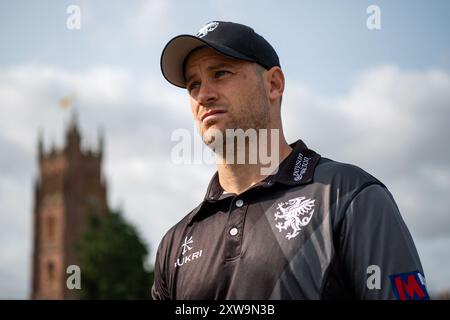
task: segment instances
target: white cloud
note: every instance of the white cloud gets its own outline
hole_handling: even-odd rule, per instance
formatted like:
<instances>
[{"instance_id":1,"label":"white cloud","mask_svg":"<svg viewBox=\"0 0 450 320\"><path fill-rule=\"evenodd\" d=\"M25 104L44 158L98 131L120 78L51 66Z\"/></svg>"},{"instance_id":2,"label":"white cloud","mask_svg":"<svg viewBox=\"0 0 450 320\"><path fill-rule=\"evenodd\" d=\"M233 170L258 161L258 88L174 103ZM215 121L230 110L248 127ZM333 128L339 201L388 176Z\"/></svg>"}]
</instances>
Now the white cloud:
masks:
<instances>
[{"instance_id":1,"label":"white cloud","mask_svg":"<svg viewBox=\"0 0 450 320\"><path fill-rule=\"evenodd\" d=\"M69 72L52 66L24 65L0 70L0 149L9 151L0 153L0 297L27 298L30 278L32 198L33 180L36 173L36 147L38 127L44 128L47 148L53 139L60 146L69 114L58 106L58 100L67 95L74 95L85 145L96 146L96 127L104 127L106 135L106 154L104 162L104 172L108 182L110 204L114 207L121 204L126 217L137 226L140 232L151 246L153 258L162 234L201 201L214 168L199 165L187 166L172 164L170 157L171 148L175 143L170 140L171 133L178 128L193 130L187 99L183 91L165 85L160 79L140 78L123 69L107 66L100 66L77 72ZM311 91L302 84L288 82L282 110L287 135L290 141L300 138L324 156L340 161L355 163L382 180L391 190L416 241L432 289L439 290L450 284L449 275L441 270L444 263L448 268L448 259L442 259L446 247L442 245L450 235L450 219L447 213L450 203L448 196L450 155L446 143L450 133L446 122L449 118L450 94L450 75L437 70L411 72L388 66L366 71L356 78L353 86L347 94L336 98L325 98Z\"/></svg>"},{"instance_id":2,"label":"white cloud","mask_svg":"<svg viewBox=\"0 0 450 320\"><path fill-rule=\"evenodd\" d=\"M450 238L447 234L446 236L436 237L428 239L424 239L420 238L416 240L416 246L421 255L421 261L427 278L427 285L430 289L430 295L435 296L441 292L450 290L450 256L449 252L450 242Z\"/></svg>"}]
</instances>

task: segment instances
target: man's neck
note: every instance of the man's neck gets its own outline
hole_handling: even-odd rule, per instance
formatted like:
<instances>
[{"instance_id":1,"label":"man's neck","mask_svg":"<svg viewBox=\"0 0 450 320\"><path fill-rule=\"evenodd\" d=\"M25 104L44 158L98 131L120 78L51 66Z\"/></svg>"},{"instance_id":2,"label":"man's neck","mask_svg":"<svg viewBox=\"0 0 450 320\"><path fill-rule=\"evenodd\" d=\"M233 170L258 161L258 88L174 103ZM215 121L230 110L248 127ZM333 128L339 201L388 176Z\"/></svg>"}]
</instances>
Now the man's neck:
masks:
<instances>
[{"instance_id":1,"label":"man's neck","mask_svg":"<svg viewBox=\"0 0 450 320\"><path fill-rule=\"evenodd\" d=\"M233 161L233 163L226 163L224 159L220 159L225 162L217 165L219 180L220 184L225 191L231 193L239 194L250 188L250 187L263 180L268 176L265 174L263 169L269 165L261 163L260 159L255 163L250 163L247 151L246 154L245 163L241 164L237 163L237 161ZM277 156L272 158L277 162L270 165L272 167L278 168L279 164L291 153L292 149L287 143L282 136L276 149L271 146L267 146L271 153L278 152ZM248 151L248 145L246 145L246 150Z\"/></svg>"}]
</instances>

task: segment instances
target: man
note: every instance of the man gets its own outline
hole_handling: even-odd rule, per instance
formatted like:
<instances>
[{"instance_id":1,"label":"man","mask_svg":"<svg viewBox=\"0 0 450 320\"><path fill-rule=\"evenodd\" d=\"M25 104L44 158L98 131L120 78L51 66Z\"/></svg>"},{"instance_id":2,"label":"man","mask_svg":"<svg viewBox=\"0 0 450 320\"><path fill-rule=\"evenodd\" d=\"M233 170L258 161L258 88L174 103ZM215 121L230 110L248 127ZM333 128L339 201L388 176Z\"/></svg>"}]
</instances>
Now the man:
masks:
<instances>
[{"instance_id":1,"label":"man","mask_svg":"<svg viewBox=\"0 0 450 320\"><path fill-rule=\"evenodd\" d=\"M358 167L330 160L307 148L301 139L289 145L283 135L280 110L285 81L278 57L272 46L252 29L240 24L213 20L205 26L195 35L181 35L169 41L162 53L161 66L164 77L174 85L187 89L193 116L203 140L217 155L217 171L210 183L203 201L165 234L158 249L155 267L155 281L152 288L153 299L414 299L428 299L422 267L412 239L391 194L383 183ZM256 139L247 136L242 148L235 145L239 135L227 140L229 133L246 132L250 130L257 132ZM273 161L271 170L264 172L265 164L260 152L265 149ZM240 156L252 157L257 153L257 161L238 161Z\"/></svg>"}]
</instances>

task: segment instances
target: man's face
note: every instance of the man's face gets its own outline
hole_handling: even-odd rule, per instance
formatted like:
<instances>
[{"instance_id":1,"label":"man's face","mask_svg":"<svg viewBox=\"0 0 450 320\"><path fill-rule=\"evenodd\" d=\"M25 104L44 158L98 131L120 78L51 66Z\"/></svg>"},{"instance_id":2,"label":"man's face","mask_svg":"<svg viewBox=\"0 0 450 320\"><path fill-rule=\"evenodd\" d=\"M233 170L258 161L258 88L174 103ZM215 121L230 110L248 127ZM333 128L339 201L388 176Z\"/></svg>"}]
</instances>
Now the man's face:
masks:
<instances>
[{"instance_id":1,"label":"man's face","mask_svg":"<svg viewBox=\"0 0 450 320\"><path fill-rule=\"evenodd\" d=\"M250 128L259 129L268 128L270 122L268 97L264 86L263 77L256 64L227 57L210 48L206 47L194 51L187 60L185 72L187 87L189 94L192 113L201 133L203 141L208 145L213 141L214 129L220 131L225 138L225 129L241 129L246 130Z\"/></svg>"}]
</instances>

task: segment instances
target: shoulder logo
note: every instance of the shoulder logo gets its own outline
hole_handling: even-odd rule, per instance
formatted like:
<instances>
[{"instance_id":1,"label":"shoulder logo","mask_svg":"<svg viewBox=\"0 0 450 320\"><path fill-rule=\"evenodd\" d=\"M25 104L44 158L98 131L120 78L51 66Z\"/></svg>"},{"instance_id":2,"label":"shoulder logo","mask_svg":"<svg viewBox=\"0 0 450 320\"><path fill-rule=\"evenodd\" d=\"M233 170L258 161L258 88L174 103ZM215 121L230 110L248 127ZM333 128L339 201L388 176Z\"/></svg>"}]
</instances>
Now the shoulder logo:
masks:
<instances>
[{"instance_id":1,"label":"shoulder logo","mask_svg":"<svg viewBox=\"0 0 450 320\"><path fill-rule=\"evenodd\" d=\"M291 227L292 231L287 233L286 238L291 239L297 236L302 227L306 226L310 221L313 215L314 211L315 200L307 199L305 201L305 197L297 197L284 202L278 203L277 210L274 215L275 220L284 219L284 222L278 222L275 226L281 232Z\"/></svg>"},{"instance_id":2,"label":"shoulder logo","mask_svg":"<svg viewBox=\"0 0 450 320\"><path fill-rule=\"evenodd\" d=\"M398 300L430 300L429 296L427 292L425 280L424 276L417 270L416 271L410 272L391 275L389 276L391 283L393 292L395 296Z\"/></svg>"},{"instance_id":3,"label":"shoulder logo","mask_svg":"<svg viewBox=\"0 0 450 320\"><path fill-rule=\"evenodd\" d=\"M186 236L183 243L181 245L182 252L181 257L178 258L175 263L175 267L180 267L184 264L199 258L202 256L202 250L199 250L195 252L191 253L189 253L193 248L193 240L192 236L188 237ZM190 254L185 254L188 253Z\"/></svg>"},{"instance_id":4,"label":"shoulder logo","mask_svg":"<svg viewBox=\"0 0 450 320\"><path fill-rule=\"evenodd\" d=\"M219 24L218 22L210 22L203 27L197 32L196 37L202 38L208 34L210 32L216 29Z\"/></svg>"}]
</instances>

